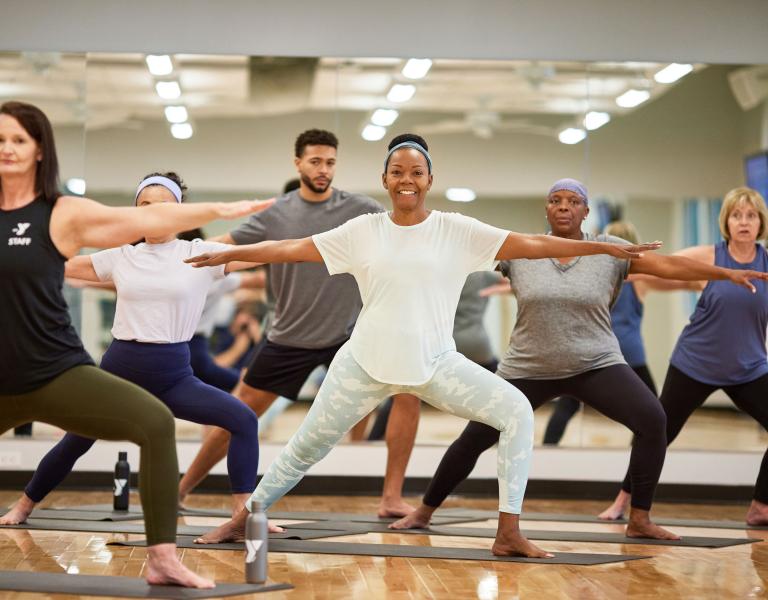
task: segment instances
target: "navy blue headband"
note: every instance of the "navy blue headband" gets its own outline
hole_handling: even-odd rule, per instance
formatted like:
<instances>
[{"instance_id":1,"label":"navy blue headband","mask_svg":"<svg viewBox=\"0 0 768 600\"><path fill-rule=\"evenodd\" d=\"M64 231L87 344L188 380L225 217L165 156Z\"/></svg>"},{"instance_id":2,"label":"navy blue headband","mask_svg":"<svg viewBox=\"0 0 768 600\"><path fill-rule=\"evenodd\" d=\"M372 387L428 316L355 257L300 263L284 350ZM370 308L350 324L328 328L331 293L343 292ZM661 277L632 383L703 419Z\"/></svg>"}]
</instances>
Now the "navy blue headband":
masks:
<instances>
[{"instance_id":1,"label":"navy blue headband","mask_svg":"<svg viewBox=\"0 0 768 600\"><path fill-rule=\"evenodd\" d=\"M413 141L405 141L393 147L387 154L384 165L384 171L386 172L390 158L394 152L402 148L413 148L422 154L426 159L428 166L428 171L431 175L432 169L432 160L427 150L417 142Z\"/></svg>"}]
</instances>

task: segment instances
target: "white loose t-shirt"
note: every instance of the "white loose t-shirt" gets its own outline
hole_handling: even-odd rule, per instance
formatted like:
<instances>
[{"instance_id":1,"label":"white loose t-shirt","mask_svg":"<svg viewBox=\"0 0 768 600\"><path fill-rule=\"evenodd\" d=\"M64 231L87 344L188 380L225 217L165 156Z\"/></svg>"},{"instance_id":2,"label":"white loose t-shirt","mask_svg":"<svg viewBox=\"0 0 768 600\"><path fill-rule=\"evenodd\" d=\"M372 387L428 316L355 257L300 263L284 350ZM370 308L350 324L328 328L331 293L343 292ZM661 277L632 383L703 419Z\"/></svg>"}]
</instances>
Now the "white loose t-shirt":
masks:
<instances>
[{"instance_id":1,"label":"white loose t-shirt","mask_svg":"<svg viewBox=\"0 0 768 600\"><path fill-rule=\"evenodd\" d=\"M114 281L117 292L115 319L111 332L115 339L155 343L173 343L190 341L198 324L207 294L213 282L225 276L225 265L207 268L194 268L182 260L207 252L225 250L228 245L200 240L187 241L178 239L164 244L141 243L135 246L128 245L95 253L90 256L97 276L102 281Z\"/></svg>"},{"instance_id":2,"label":"white loose t-shirt","mask_svg":"<svg viewBox=\"0 0 768 600\"><path fill-rule=\"evenodd\" d=\"M384 383L411 385L421 385L432 377L439 356L456 348L452 335L454 318L461 290L470 272L494 269L496 255L509 232L457 213L445 213L432 210L424 222L411 226L401 226L394 223L388 213L361 215L330 231L312 236L330 274L351 273L359 286L363 307L350 339L352 354L361 367L373 378Z\"/></svg>"}]
</instances>

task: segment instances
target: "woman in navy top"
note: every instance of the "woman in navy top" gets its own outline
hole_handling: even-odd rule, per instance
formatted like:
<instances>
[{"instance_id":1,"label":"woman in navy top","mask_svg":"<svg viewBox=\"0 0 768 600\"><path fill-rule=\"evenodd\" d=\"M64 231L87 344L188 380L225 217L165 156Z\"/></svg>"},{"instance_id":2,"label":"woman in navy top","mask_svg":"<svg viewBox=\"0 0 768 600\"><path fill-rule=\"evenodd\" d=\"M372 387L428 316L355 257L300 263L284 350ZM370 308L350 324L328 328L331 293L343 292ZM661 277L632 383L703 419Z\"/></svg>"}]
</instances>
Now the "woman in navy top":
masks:
<instances>
[{"instance_id":1,"label":"woman in navy top","mask_svg":"<svg viewBox=\"0 0 768 600\"><path fill-rule=\"evenodd\" d=\"M768 323L768 288L765 281L755 280L756 293L720 281L700 282L703 291L688 324L683 331L673 352L660 399L667 416L667 441L671 444L692 413L717 389L722 389L739 408L757 420L764 428L768 429L768 361L766 355L766 327ZM725 197L719 219L723 241L715 245L693 247L678 253L703 262L733 269L768 271L768 252L756 241L767 236L768 212L763 198L757 191L744 187L732 189ZM763 458L746 520L749 525L768 525L768 450ZM630 478L628 474L613 505L601 514L601 518L616 519L622 516L630 500Z\"/></svg>"}]
</instances>

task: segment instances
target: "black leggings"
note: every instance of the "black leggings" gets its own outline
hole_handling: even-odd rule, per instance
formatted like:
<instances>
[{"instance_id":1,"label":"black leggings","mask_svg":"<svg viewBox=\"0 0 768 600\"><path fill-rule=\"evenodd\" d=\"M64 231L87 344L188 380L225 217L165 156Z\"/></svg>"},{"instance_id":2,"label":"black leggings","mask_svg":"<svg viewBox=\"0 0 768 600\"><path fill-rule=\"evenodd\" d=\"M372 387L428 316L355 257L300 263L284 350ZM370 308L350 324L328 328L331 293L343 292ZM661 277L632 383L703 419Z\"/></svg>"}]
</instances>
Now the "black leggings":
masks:
<instances>
[{"instance_id":1,"label":"black leggings","mask_svg":"<svg viewBox=\"0 0 768 600\"><path fill-rule=\"evenodd\" d=\"M635 435L630 462L633 484L632 505L643 510L650 510L655 490L663 465L666 449L666 418L658 400L629 366L622 364L589 371L569 378L553 380L512 379L508 381L526 395L534 410L553 398L563 395L574 396L608 417L628 427ZM457 440L448 448L424 497L424 504L437 508L460 482L469 476L479 456L498 441L499 432L491 427L475 422L470 422Z\"/></svg>"},{"instance_id":2,"label":"black leggings","mask_svg":"<svg viewBox=\"0 0 768 600\"><path fill-rule=\"evenodd\" d=\"M547 424L544 435L543 445L557 445L561 440L568 424L571 419L578 411L581 405L580 401L576 398L569 396L562 396L554 401L554 410ZM652 392L656 397L658 394L656 386L650 372L645 364L637 366L631 367Z\"/></svg>"},{"instance_id":3,"label":"black leggings","mask_svg":"<svg viewBox=\"0 0 768 600\"><path fill-rule=\"evenodd\" d=\"M664 383L660 399L661 405L667 416L666 436L668 443L672 443L691 414L717 389L721 389L726 393L736 406L760 423L764 429L768 430L768 374L753 381L738 385L724 386L705 384L686 375L670 364ZM754 500L768 504L768 449L762 460L753 495ZM622 484L622 490L634 494L634 475L628 472Z\"/></svg>"}]
</instances>

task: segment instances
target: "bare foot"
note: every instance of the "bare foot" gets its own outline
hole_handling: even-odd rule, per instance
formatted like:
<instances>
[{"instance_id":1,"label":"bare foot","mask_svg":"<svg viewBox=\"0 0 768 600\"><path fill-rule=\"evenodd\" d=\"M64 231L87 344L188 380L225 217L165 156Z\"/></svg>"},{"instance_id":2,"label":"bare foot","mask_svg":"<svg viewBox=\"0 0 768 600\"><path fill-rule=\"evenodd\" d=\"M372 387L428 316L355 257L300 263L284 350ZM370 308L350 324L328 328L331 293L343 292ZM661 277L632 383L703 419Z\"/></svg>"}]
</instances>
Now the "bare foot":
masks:
<instances>
[{"instance_id":1,"label":"bare foot","mask_svg":"<svg viewBox=\"0 0 768 600\"><path fill-rule=\"evenodd\" d=\"M386 500L382 497L377 513L378 517L386 518L387 517L404 517L413 513L416 509L412 506L408 504L400 498L393 500Z\"/></svg>"},{"instance_id":2,"label":"bare foot","mask_svg":"<svg viewBox=\"0 0 768 600\"><path fill-rule=\"evenodd\" d=\"M492 547L492 553L497 556L521 556L535 558L553 558L554 555L543 550L532 543L519 532L503 532L499 531Z\"/></svg>"},{"instance_id":3,"label":"bare foot","mask_svg":"<svg viewBox=\"0 0 768 600\"><path fill-rule=\"evenodd\" d=\"M523 536L519 529L519 515L500 511L496 538L492 547L492 553L497 556L522 556L534 558L552 558L554 555L543 550L533 544Z\"/></svg>"},{"instance_id":4,"label":"bare foot","mask_svg":"<svg viewBox=\"0 0 768 600\"><path fill-rule=\"evenodd\" d=\"M677 540L681 539L679 535L673 533L653 523L650 519L649 511L633 508L631 508L629 523L626 528L625 536L635 538L646 538L668 540Z\"/></svg>"},{"instance_id":5,"label":"bare foot","mask_svg":"<svg viewBox=\"0 0 768 600\"><path fill-rule=\"evenodd\" d=\"M746 523L751 526L761 526L768 525L768 505L762 503L756 500L753 500L747 513L746 519Z\"/></svg>"},{"instance_id":6,"label":"bare foot","mask_svg":"<svg viewBox=\"0 0 768 600\"><path fill-rule=\"evenodd\" d=\"M431 516L436 509L422 504L409 514L398 520L392 523L387 527L390 529L408 529L427 528L431 521Z\"/></svg>"},{"instance_id":7,"label":"bare foot","mask_svg":"<svg viewBox=\"0 0 768 600\"><path fill-rule=\"evenodd\" d=\"M282 527L268 523L268 532L271 533L280 533L285 532L285 529Z\"/></svg>"},{"instance_id":8,"label":"bare foot","mask_svg":"<svg viewBox=\"0 0 768 600\"><path fill-rule=\"evenodd\" d=\"M598 518L602 520L618 520L623 518L631 500L631 495L622 490L617 496L612 505L598 515Z\"/></svg>"},{"instance_id":9,"label":"bare foot","mask_svg":"<svg viewBox=\"0 0 768 600\"><path fill-rule=\"evenodd\" d=\"M244 541L245 535L245 524L249 511L243 510L232 519L200 537L197 538L193 541L198 544L209 544Z\"/></svg>"},{"instance_id":10,"label":"bare foot","mask_svg":"<svg viewBox=\"0 0 768 600\"><path fill-rule=\"evenodd\" d=\"M169 543L151 545L148 549L148 559L145 574L146 581L152 585L174 585L186 587L208 589L216 587L214 582L198 575L183 565L177 557L175 544Z\"/></svg>"},{"instance_id":11,"label":"bare foot","mask_svg":"<svg viewBox=\"0 0 768 600\"><path fill-rule=\"evenodd\" d=\"M0 525L14 525L24 523L27 519L35 507L36 503L29 498L25 493L22 496L7 513L0 518Z\"/></svg>"}]
</instances>

